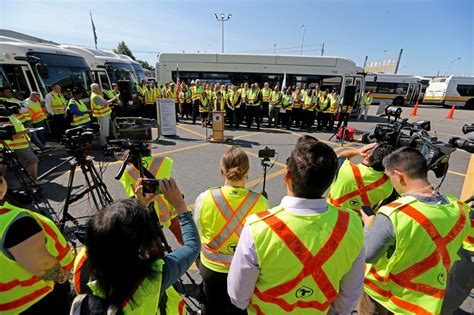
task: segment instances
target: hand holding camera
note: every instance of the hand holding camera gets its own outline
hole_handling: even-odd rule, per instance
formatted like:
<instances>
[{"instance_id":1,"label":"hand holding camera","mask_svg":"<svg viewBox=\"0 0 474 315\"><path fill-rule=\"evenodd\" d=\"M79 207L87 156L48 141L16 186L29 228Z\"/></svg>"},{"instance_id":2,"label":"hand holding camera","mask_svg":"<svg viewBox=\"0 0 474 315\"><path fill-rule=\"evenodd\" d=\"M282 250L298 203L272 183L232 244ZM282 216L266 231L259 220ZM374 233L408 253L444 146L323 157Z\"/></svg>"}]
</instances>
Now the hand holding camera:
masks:
<instances>
[{"instance_id":1,"label":"hand holding camera","mask_svg":"<svg viewBox=\"0 0 474 315\"><path fill-rule=\"evenodd\" d=\"M138 181L134 191L139 202L147 206L153 201L153 197L159 194L163 194L165 198L176 210L178 214L186 212L187 208L182 194L173 178L169 179L149 179L143 178Z\"/></svg>"}]
</instances>

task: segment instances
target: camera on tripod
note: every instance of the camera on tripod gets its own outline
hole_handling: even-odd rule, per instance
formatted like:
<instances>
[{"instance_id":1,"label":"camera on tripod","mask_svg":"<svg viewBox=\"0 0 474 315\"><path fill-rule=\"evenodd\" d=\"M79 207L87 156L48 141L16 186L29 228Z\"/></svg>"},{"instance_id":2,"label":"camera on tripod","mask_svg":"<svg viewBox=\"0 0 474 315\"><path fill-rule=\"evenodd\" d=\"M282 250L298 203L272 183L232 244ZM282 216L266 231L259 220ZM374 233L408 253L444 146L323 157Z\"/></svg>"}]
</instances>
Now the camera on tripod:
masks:
<instances>
[{"instance_id":1,"label":"camera on tripod","mask_svg":"<svg viewBox=\"0 0 474 315\"><path fill-rule=\"evenodd\" d=\"M258 151L258 156L259 158L264 160L265 161L269 161L270 159L275 157L275 150L273 149L268 148L268 146L265 147L265 148Z\"/></svg>"},{"instance_id":2,"label":"camera on tripod","mask_svg":"<svg viewBox=\"0 0 474 315\"><path fill-rule=\"evenodd\" d=\"M454 148L458 148L466 151L470 153L474 153L474 123L469 124L471 125L466 124L462 127L462 131L463 133L468 135L466 140L459 137L454 137L448 140L449 144L453 146Z\"/></svg>"},{"instance_id":3,"label":"camera on tripod","mask_svg":"<svg viewBox=\"0 0 474 315\"><path fill-rule=\"evenodd\" d=\"M151 155L149 147L149 142L141 140L125 139L118 139L116 140L109 140L105 149L105 152L111 155L115 153L120 153L128 150L128 151L140 154L140 155L145 156Z\"/></svg>"},{"instance_id":4,"label":"camera on tripod","mask_svg":"<svg viewBox=\"0 0 474 315\"><path fill-rule=\"evenodd\" d=\"M100 125L94 123L89 125L89 127L81 126L73 128L66 130L65 135L61 141L65 146L67 152L72 156L79 158L84 158L88 156L90 152L90 145L92 141L94 134L98 134L100 129Z\"/></svg>"},{"instance_id":5,"label":"camera on tripod","mask_svg":"<svg viewBox=\"0 0 474 315\"><path fill-rule=\"evenodd\" d=\"M448 170L449 162L449 156L454 150L453 146L449 143L439 141L437 137L432 136L427 132L431 130L431 122L425 120L409 123L407 119L400 120L389 124L377 124L370 133L363 136L363 141L367 143L372 142L380 143L385 142L391 145L396 149L402 147L410 147L415 148L423 154L427 162L428 168L433 171L437 178L444 176Z\"/></svg>"}]
</instances>

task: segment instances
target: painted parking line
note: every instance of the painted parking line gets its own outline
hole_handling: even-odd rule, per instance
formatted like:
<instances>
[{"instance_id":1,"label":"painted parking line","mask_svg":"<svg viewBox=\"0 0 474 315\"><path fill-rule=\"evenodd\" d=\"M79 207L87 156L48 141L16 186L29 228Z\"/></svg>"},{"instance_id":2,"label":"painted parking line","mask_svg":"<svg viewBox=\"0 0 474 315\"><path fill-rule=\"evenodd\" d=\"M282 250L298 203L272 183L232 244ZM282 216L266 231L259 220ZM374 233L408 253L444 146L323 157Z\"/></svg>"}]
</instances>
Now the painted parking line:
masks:
<instances>
[{"instance_id":1,"label":"painted parking line","mask_svg":"<svg viewBox=\"0 0 474 315\"><path fill-rule=\"evenodd\" d=\"M187 132L198 136L205 139L206 138L205 134L203 134L199 132L193 130L180 125L177 125L177 129L178 128Z\"/></svg>"},{"instance_id":2,"label":"painted parking line","mask_svg":"<svg viewBox=\"0 0 474 315\"><path fill-rule=\"evenodd\" d=\"M465 174L453 171L448 170L447 172L451 174L453 174L459 176L464 177L467 175Z\"/></svg>"}]
</instances>

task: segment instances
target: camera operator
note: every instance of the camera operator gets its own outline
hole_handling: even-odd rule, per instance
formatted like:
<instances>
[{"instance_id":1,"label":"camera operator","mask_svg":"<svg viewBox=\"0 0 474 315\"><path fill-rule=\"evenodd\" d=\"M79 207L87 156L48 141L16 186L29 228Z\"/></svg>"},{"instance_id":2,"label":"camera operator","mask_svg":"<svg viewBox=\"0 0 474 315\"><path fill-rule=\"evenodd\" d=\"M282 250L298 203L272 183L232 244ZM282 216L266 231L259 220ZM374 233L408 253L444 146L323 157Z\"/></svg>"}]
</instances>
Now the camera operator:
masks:
<instances>
[{"instance_id":1,"label":"camera operator","mask_svg":"<svg viewBox=\"0 0 474 315\"><path fill-rule=\"evenodd\" d=\"M8 187L5 175L5 165L0 165L0 260L0 281L3 285L0 291L0 311L9 314L51 314L52 309L57 314L67 314L70 307L69 291L70 287L68 280L72 267L74 256L66 241L52 221L40 214L14 206L4 200Z\"/></svg>"},{"instance_id":2,"label":"camera operator","mask_svg":"<svg viewBox=\"0 0 474 315\"><path fill-rule=\"evenodd\" d=\"M270 210L261 212L248 218L241 235L228 275L228 292L233 304L242 309L249 307L248 314L285 314L292 312L300 314L307 313L326 313L349 314L354 310L361 293L364 275L364 263L363 230L358 217L355 213L347 211L328 205L322 196L333 180L338 167L337 158L332 148L310 136L304 136L299 139L288 160L284 180L287 192L280 205Z\"/></svg>"},{"instance_id":3,"label":"camera operator","mask_svg":"<svg viewBox=\"0 0 474 315\"><path fill-rule=\"evenodd\" d=\"M359 303L359 313L366 314L377 312L381 314L394 313L439 314L440 312L449 271L457 257L457 253L469 231L469 206L459 201L451 195L441 195L433 189L427 178L428 169L426 160L420 152L414 148L402 147L383 159L386 174L401 197L388 205L381 207L376 216L368 216L360 210L365 226L366 263L369 264L364 287L365 293Z\"/></svg>"},{"instance_id":4,"label":"camera operator","mask_svg":"<svg viewBox=\"0 0 474 315\"><path fill-rule=\"evenodd\" d=\"M102 95L100 87L98 83L94 83L90 85L91 91L90 102L92 110L93 117L96 117L98 122L100 126L100 141L102 145L106 144L107 137L109 136L109 129L111 110L109 106L113 102L118 99L119 95L116 95L112 98L106 101Z\"/></svg>"},{"instance_id":5,"label":"camera operator","mask_svg":"<svg viewBox=\"0 0 474 315\"><path fill-rule=\"evenodd\" d=\"M384 173L384 168L382 162L383 158L390 154L393 150L392 146L386 143L380 144L370 144L358 149L349 149L341 152L339 159L340 167L337 176L330 189L328 196L328 202L334 206L346 209L351 209L357 212L364 206L374 207L380 202L391 196L394 188ZM362 157L362 162L356 165L350 160L358 156Z\"/></svg>"},{"instance_id":6,"label":"camera operator","mask_svg":"<svg viewBox=\"0 0 474 315\"><path fill-rule=\"evenodd\" d=\"M81 101L82 95L80 89L76 88L73 91L73 97L68 103L66 109L66 113L70 119L70 124L72 128L80 126L89 127L91 120L89 113L90 111L85 104Z\"/></svg>"},{"instance_id":7,"label":"camera operator","mask_svg":"<svg viewBox=\"0 0 474 315\"><path fill-rule=\"evenodd\" d=\"M166 255L163 251L160 238L159 227L153 219L151 212L147 208L155 196L142 194L143 187L140 179L135 189L136 200L131 199L118 201L98 212L87 223L86 249L78 262L76 258L74 279L81 279L83 271L90 276L88 286L94 295L104 298L109 302L117 306L126 314L156 314L159 307L160 299L165 298L168 303L172 303L169 292L170 288L188 269L198 256L200 245L198 233L192 218L192 213L188 210L175 180L161 180L160 188L166 199L178 212L181 227L183 231L184 246ZM80 286L80 293L88 292L88 288Z\"/></svg>"},{"instance_id":8,"label":"camera operator","mask_svg":"<svg viewBox=\"0 0 474 315\"><path fill-rule=\"evenodd\" d=\"M221 174L224 179L224 186L209 189L199 195L195 203L195 219L201 238L202 245L200 271L203 281L205 299L204 303L207 315L218 314L247 314L231 304L227 291L227 275L243 224L247 216L268 209L268 201L260 194L244 188L249 169L249 158L242 149L234 147L225 152L220 160Z\"/></svg>"}]
</instances>

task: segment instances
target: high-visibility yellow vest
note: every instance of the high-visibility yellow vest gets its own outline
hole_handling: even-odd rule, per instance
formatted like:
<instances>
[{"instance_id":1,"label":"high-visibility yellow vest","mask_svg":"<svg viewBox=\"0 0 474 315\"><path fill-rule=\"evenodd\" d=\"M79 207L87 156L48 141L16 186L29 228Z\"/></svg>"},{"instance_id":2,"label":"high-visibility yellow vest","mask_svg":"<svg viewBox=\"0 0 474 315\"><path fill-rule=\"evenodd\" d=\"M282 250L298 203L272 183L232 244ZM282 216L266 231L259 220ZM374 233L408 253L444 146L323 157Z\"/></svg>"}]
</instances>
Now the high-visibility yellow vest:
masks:
<instances>
[{"instance_id":1,"label":"high-visibility yellow vest","mask_svg":"<svg viewBox=\"0 0 474 315\"><path fill-rule=\"evenodd\" d=\"M393 191L393 187L387 176L382 172L376 170L363 164L353 164L350 160L346 160L340 167L337 177L332 184L327 199L328 203L334 206L353 210L357 212L364 206L373 206L389 197Z\"/></svg>"},{"instance_id":2,"label":"high-visibility yellow vest","mask_svg":"<svg viewBox=\"0 0 474 315\"><path fill-rule=\"evenodd\" d=\"M205 92L200 94L200 99L199 112L202 113L207 113L208 111L208 106L207 108L209 101L209 96L206 95L209 93Z\"/></svg>"},{"instance_id":3,"label":"high-visibility yellow vest","mask_svg":"<svg viewBox=\"0 0 474 315\"><path fill-rule=\"evenodd\" d=\"M20 121L22 123L24 123L31 120L31 114L28 110L27 112L16 114L14 114L14 117ZM21 103L21 101L20 101L15 98L10 98L0 97L0 100L3 100L10 103L14 103L18 105L18 106L22 108Z\"/></svg>"},{"instance_id":4,"label":"high-visibility yellow vest","mask_svg":"<svg viewBox=\"0 0 474 315\"><path fill-rule=\"evenodd\" d=\"M249 90L248 94L248 98L249 102L248 105L251 106L259 106L260 104L260 99L259 95L260 91L259 89L255 89L253 90Z\"/></svg>"},{"instance_id":5,"label":"high-visibility yellow vest","mask_svg":"<svg viewBox=\"0 0 474 315\"><path fill-rule=\"evenodd\" d=\"M170 179L173 163L173 159L166 157L155 157L147 156L142 158L143 166L157 179ZM161 224L167 228L171 225L171 220L177 216L175 209L169 204L162 194L154 196L154 207ZM132 184L134 188L140 176L139 170L134 165L128 164L122 176L119 180L123 187L128 198L134 196L134 190Z\"/></svg>"},{"instance_id":6,"label":"high-visibility yellow vest","mask_svg":"<svg viewBox=\"0 0 474 315\"><path fill-rule=\"evenodd\" d=\"M154 99L153 90L151 88L147 87L146 86L144 90L145 104L148 105L153 105L154 103Z\"/></svg>"},{"instance_id":7,"label":"high-visibility yellow vest","mask_svg":"<svg viewBox=\"0 0 474 315\"><path fill-rule=\"evenodd\" d=\"M29 142L28 144L29 139L28 135L25 134L21 135L17 133L21 132L26 130L23 124L13 116L9 116L9 119L10 123L0 123L0 125L11 124L14 128L17 134L13 135L12 138L14 140L5 140L5 142L8 146L10 149L15 150L24 149L29 147ZM4 148L2 144L0 144L0 148Z\"/></svg>"},{"instance_id":8,"label":"high-visibility yellow vest","mask_svg":"<svg viewBox=\"0 0 474 315\"><path fill-rule=\"evenodd\" d=\"M32 100L28 99L24 101L27 102L29 106L29 111L31 115L31 121L33 124L38 123L45 120L47 116L40 103L38 102L33 102Z\"/></svg>"},{"instance_id":9,"label":"high-visibility yellow vest","mask_svg":"<svg viewBox=\"0 0 474 315\"><path fill-rule=\"evenodd\" d=\"M191 103L192 101L192 93L188 90L184 90L186 91L182 91L179 96L180 98L180 102L183 103Z\"/></svg>"},{"instance_id":10,"label":"high-visibility yellow vest","mask_svg":"<svg viewBox=\"0 0 474 315\"><path fill-rule=\"evenodd\" d=\"M463 248L470 251L474 252L474 213L471 209L470 216L470 231L463 243Z\"/></svg>"},{"instance_id":11,"label":"high-visibility yellow vest","mask_svg":"<svg viewBox=\"0 0 474 315\"><path fill-rule=\"evenodd\" d=\"M170 88L167 92L167 98L172 99L176 102L178 101L177 96L176 90Z\"/></svg>"},{"instance_id":12,"label":"high-visibility yellow vest","mask_svg":"<svg viewBox=\"0 0 474 315\"><path fill-rule=\"evenodd\" d=\"M272 90L269 88L264 88L260 91L262 91L262 96L263 102L269 102L271 97Z\"/></svg>"},{"instance_id":13,"label":"high-visibility yellow vest","mask_svg":"<svg viewBox=\"0 0 474 315\"><path fill-rule=\"evenodd\" d=\"M301 108L303 103L301 94L299 94L293 93L292 98L293 96L293 101L292 108L297 109Z\"/></svg>"},{"instance_id":14,"label":"high-visibility yellow vest","mask_svg":"<svg viewBox=\"0 0 474 315\"><path fill-rule=\"evenodd\" d=\"M232 91L229 91L229 104L235 108L240 108L241 102L241 95L240 90L234 90L236 91L230 90Z\"/></svg>"},{"instance_id":15,"label":"high-visibility yellow vest","mask_svg":"<svg viewBox=\"0 0 474 315\"><path fill-rule=\"evenodd\" d=\"M268 209L268 201L261 195L243 188L236 188L229 186L222 186L224 187L213 188L206 191L202 202L199 216L199 220L202 227L201 236L202 249L201 252L201 263L208 268L217 272L228 273L231 261L237 245L244 222L248 215L254 214L262 211Z\"/></svg>"},{"instance_id":16,"label":"high-visibility yellow vest","mask_svg":"<svg viewBox=\"0 0 474 315\"><path fill-rule=\"evenodd\" d=\"M154 88L153 86L152 94L153 98L153 102L156 102L156 100L161 98L162 96L162 92L159 86L155 86Z\"/></svg>"},{"instance_id":17,"label":"high-visibility yellow vest","mask_svg":"<svg viewBox=\"0 0 474 315\"><path fill-rule=\"evenodd\" d=\"M37 302L54 289L55 281L46 281L34 275L29 271L11 258L5 254L6 250L0 250L0 313L5 314L17 314L27 309ZM0 240L4 240L9 226L16 220L22 217L32 217L42 229L42 233L45 239L45 247L49 254L57 259L63 269L71 269L73 265L74 255L67 242L53 222L44 216L25 209L21 209L6 202L0 207Z\"/></svg>"},{"instance_id":18,"label":"high-visibility yellow vest","mask_svg":"<svg viewBox=\"0 0 474 315\"><path fill-rule=\"evenodd\" d=\"M90 276L90 270L88 266L86 247L83 247L78 253L74 262L73 280L73 284L77 294L84 294L89 293L94 286L94 284ZM133 298L139 300L138 308L132 310L130 305L122 305L124 308L125 314L155 314L157 310L150 312L152 306L153 308L155 304L153 300L159 298L159 294L149 294L152 292L156 293L156 291L150 290L152 291L142 290L143 293L147 292L147 294L140 294L140 290L136 290ZM187 314L184 301L181 296L177 292L171 285L164 293L166 296L166 315L178 315ZM153 286L153 288L158 288L159 292L161 291L161 271L159 278L154 280L160 282L158 287ZM143 290L145 285L149 283L145 280L141 285ZM155 263L155 267L160 266L160 263ZM145 301L144 305L140 304Z\"/></svg>"},{"instance_id":19,"label":"high-visibility yellow vest","mask_svg":"<svg viewBox=\"0 0 474 315\"><path fill-rule=\"evenodd\" d=\"M373 100L372 96L366 95L364 95L363 98L363 106L370 106L373 101Z\"/></svg>"},{"instance_id":20,"label":"high-visibility yellow vest","mask_svg":"<svg viewBox=\"0 0 474 315\"><path fill-rule=\"evenodd\" d=\"M313 96L309 95L305 95L304 98L304 109L308 111L314 111L315 105L313 101L314 100Z\"/></svg>"},{"instance_id":21,"label":"high-visibility yellow vest","mask_svg":"<svg viewBox=\"0 0 474 315\"><path fill-rule=\"evenodd\" d=\"M111 114L111 110L108 104L104 105L103 106L95 103L95 97L99 97L101 99L105 101L105 100L102 96L102 95L92 92L91 95L90 100L91 106L93 113L93 117L102 117Z\"/></svg>"},{"instance_id":22,"label":"high-visibility yellow vest","mask_svg":"<svg viewBox=\"0 0 474 315\"><path fill-rule=\"evenodd\" d=\"M214 99L213 104L213 110L216 111L224 111L226 106L226 101L224 97L221 97L219 106L218 107L217 99L218 98Z\"/></svg>"},{"instance_id":23,"label":"high-visibility yellow vest","mask_svg":"<svg viewBox=\"0 0 474 315\"><path fill-rule=\"evenodd\" d=\"M111 99L115 96L112 90L102 88L101 90L103 94L103 95L107 97L107 99Z\"/></svg>"},{"instance_id":24,"label":"high-visibility yellow vest","mask_svg":"<svg viewBox=\"0 0 474 315\"><path fill-rule=\"evenodd\" d=\"M339 105L339 96L335 95L331 95L330 100L330 106L328 110L328 112L332 113L336 113Z\"/></svg>"},{"instance_id":25,"label":"high-visibility yellow vest","mask_svg":"<svg viewBox=\"0 0 474 315\"><path fill-rule=\"evenodd\" d=\"M470 207L450 195L446 196L450 203L446 205L432 205L421 202L411 196L402 197L390 204L381 208L379 212L388 217L393 224L397 240L395 250L391 256L383 254L374 265L367 265L364 287L365 292L388 310L396 314L439 314L445 293L449 270L458 257L457 253L469 231L467 212Z\"/></svg>"},{"instance_id":26,"label":"high-visibility yellow vest","mask_svg":"<svg viewBox=\"0 0 474 315\"><path fill-rule=\"evenodd\" d=\"M292 107L290 103L291 99L291 96L289 95L284 95L282 99L282 104L283 108L287 111L291 111L292 109Z\"/></svg>"},{"instance_id":27,"label":"high-visibility yellow vest","mask_svg":"<svg viewBox=\"0 0 474 315\"><path fill-rule=\"evenodd\" d=\"M271 95L271 105L275 107L281 107L282 99L282 92L280 91L273 91Z\"/></svg>"},{"instance_id":28,"label":"high-visibility yellow vest","mask_svg":"<svg viewBox=\"0 0 474 315\"><path fill-rule=\"evenodd\" d=\"M249 89L247 88L242 88L240 89L241 93L241 103L246 104L249 93Z\"/></svg>"},{"instance_id":29,"label":"high-visibility yellow vest","mask_svg":"<svg viewBox=\"0 0 474 315\"><path fill-rule=\"evenodd\" d=\"M193 88L192 86L192 100L199 100L201 99L201 95L204 91L203 85L198 87L194 86Z\"/></svg>"},{"instance_id":30,"label":"high-visibility yellow vest","mask_svg":"<svg viewBox=\"0 0 474 315\"><path fill-rule=\"evenodd\" d=\"M65 111L65 108L67 104L67 102L64 96L55 92L50 92L51 98L51 108L55 116L56 115L63 115Z\"/></svg>"},{"instance_id":31,"label":"high-visibility yellow vest","mask_svg":"<svg viewBox=\"0 0 474 315\"><path fill-rule=\"evenodd\" d=\"M75 99L71 99L68 104L67 109L69 112L71 104L75 104L78 110L84 114L82 115L74 115L73 113L72 117L71 126L79 126L87 123L91 121L90 115L89 115L87 106L80 100L76 101Z\"/></svg>"},{"instance_id":32,"label":"high-visibility yellow vest","mask_svg":"<svg viewBox=\"0 0 474 315\"><path fill-rule=\"evenodd\" d=\"M362 226L356 214L330 206L326 211L320 214L308 215L297 215L286 211L280 206L268 211L263 211L247 219L254 242L256 253L258 257L260 274L248 308L248 314L327 314L329 307L339 293L339 284L344 275L349 271L362 249L364 239ZM307 231L319 231L311 234Z\"/></svg>"}]
</instances>

